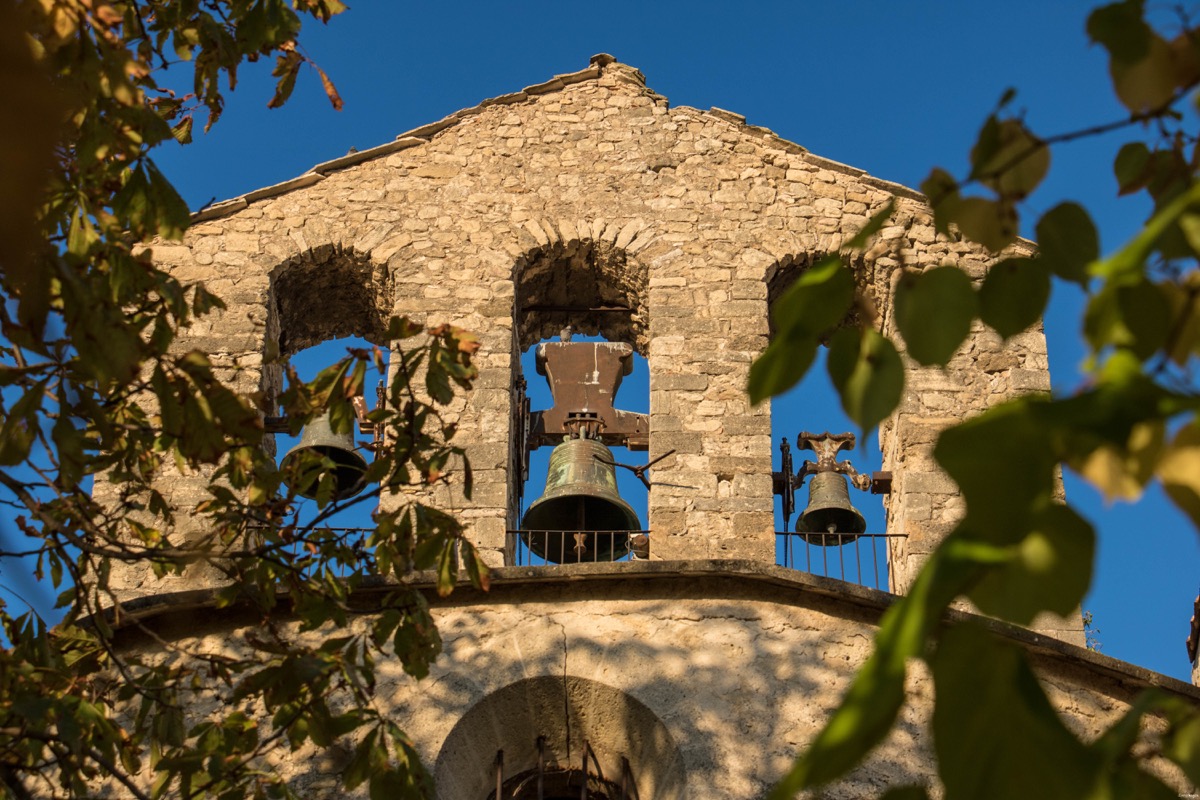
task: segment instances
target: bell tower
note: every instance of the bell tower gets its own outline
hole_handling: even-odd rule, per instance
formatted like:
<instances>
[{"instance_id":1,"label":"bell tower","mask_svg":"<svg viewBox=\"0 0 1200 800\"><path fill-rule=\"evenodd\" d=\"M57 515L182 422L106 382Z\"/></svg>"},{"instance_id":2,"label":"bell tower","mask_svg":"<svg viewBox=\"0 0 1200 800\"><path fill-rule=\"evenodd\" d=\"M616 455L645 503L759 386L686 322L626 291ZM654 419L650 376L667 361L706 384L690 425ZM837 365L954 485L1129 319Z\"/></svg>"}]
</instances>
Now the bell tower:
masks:
<instances>
[{"instance_id":1,"label":"bell tower","mask_svg":"<svg viewBox=\"0 0 1200 800\"><path fill-rule=\"evenodd\" d=\"M889 592L778 562L780 543L798 538L831 553L867 535L850 490L886 490L888 590L902 595L929 554L963 516L962 497L931 455L939 431L1008 398L1049 389L1044 336L1037 325L1006 341L977 328L944 370L904 361L907 390L897 411L880 426L882 469L864 475L846 461L854 436L813 432L799 411L789 438L807 460L774 469L770 403L751 407L746 390L751 365L772 338L771 306L789 286L891 203L895 213L864 251L843 262L870 317L843 320L896 335L891 298L902 274L953 261L979 282L996 258L937 230L923 195L809 152L727 111L674 107L647 87L640 71L600 54L584 69L484 102L381 144L316 166L293 180L205 208L179 244L150 243L157 263L189 280L202 280L227 306L180 333L180 351L201 350L244 394L277 399L283 382L279 359L327 339L357 334L397 358L407 345L387 323L397 315L424 329L455 325L478 337L474 386L439 405L440 420L471 461L474 491L450 463L444 484L409 486L380 505L420 500L454 518L491 568L488 591L461 585L446 596L435 574L373 572L347 580L346 620L312 631L296 616L273 621L279 636L321 645L373 629L398 591L415 592L436 622L443 651L418 681L384 644L376 651L371 700L436 777L440 800L579 797L736 800L765 795L819 731L871 650L879 621L895 601ZM139 628L128 645L168 659L196 644L230 653L250 653L260 620L223 603L219 576L200 569L160 582L131 568L113 580L125 597L138 597ZM1135 688L1157 681L1082 650L1082 621L1046 618L1031 631L995 624L1051 678L1053 701L1081 727L1108 723L1128 710ZM913 672L902 723L833 793L855 797L925 781L933 772L929 676ZM279 746L268 755L299 795L332 796L359 740L342 752L264 735ZM315 490L352 491L365 474L361 460L342 457L344 425L316 425L288 460L315 453ZM204 536L201 503L211 476L163 472L156 487L176 510L176 535ZM524 499L530 452L552 452L545 493ZM648 371L648 410L632 411L630 367L640 356ZM649 491L645 517L613 478L630 469ZM202 715L229 704L228 686L198 683ZM799 530L777 532L772 508L777 493L789 498ZM526 383L545 378L553 400L531 408ZM618 446L638 454L637 464L620 464Z\"/></svg>"}]
</instances>

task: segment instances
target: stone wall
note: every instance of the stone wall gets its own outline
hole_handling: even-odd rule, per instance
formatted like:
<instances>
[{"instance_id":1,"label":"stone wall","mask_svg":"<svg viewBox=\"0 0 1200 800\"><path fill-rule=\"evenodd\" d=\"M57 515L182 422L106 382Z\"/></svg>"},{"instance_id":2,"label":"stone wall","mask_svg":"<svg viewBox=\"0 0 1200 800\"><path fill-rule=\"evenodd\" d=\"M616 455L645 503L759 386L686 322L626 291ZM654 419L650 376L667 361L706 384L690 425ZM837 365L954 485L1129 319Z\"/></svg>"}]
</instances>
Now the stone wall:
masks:
<instances>
[{"instance_id":1,"label":"stone wall","mask_svg":"<svg viewBox=\"0 0 1200 800\"><path fill-rule=\"evenodd\" d=\"M376 703L408 732L424 763L434 771L443 800L482 800L493 787L496 750L503 749L506 776L535 766L537 737L545 736L547 759L562 764L578 764L586 739L607 777L620 775L620 757L629 759L642 798L744 800L763 796L825 723L870 651L880 616L891 602L887 594L768 565L704 562L605 564L499 570L489 594L463 589L442 600L429 595L445 650L425 680L405 676L398 662L379 661ZM1092 652L1009 626L993 626L1000 634L1028 651L1054 705L1074 732L1091 740L1123 714L1139 691L1152 684L1191 701L1200 698L1200 690ZM930 717L933 691L929 676L915 663L910 672L907 703L892 734L858 769L820 795L831 799L879 796L887 786L929 782L934 772ZM255 620L238 620L236 609L175 611L165 604L159 617L143 616L141 623L180 646L218 652L238 647ZM349 753L322 755L283 748L276 761L301 795L332 796ZM372 623L369 592L353 601L359 612L339 635L364 631ZM159 645L130 628L125 648L154 652ZM1156 766L1182 792L1189 788L1161 762ZM1146 727L1150 736L1163 726L1152 718Z\"/></svg>"},{"instance_id":2,"label":"stone wall","mask_svg":"<svg viewBox=\"0 0 1200 800\"><path fill-rule=\"evenodd\" d=\"M599 55L587 69L465 110L376 148L322 164L298 178L204 210L182 244L153 244L154 258L184 280L202 280L227 302L229 310L186 331L179 346L210 352L248 390L274 390L278 366L263 367L263 357L277 348L286 355L321 339L353 333L377 341L388 314L463 326L480 335L480 376L474 391L450 406L475 469L474 497L449 492L439 501L460 515L491 564L502 563L505 529L515 526L511 389L521 352L565 325L630 343L647 358L650 375L650 459L673 449L677 454L656 466L648 503L653 555L666 559L729 558L774 562L769 403L751 409L745 390L750 363L769 342L768 302L819 256L835 250L889 200L897 200L896 217L851 267L883 330L894 334L889 297L902 268L923 269L953 260L981 279L991 260L975 247L935 233L927 205L918 193L813 155L728 111L675 108L647 88L639 71ZM893 587L904 592L928 550L951 528L963 509L956 489L931 461L930 447L939 429L1004 398L1049 388L1043 335L1034 329L1005 343L979 331L944 371L909 366L909 392L899 412L882 427L883 467L897 476L887 504L889 531L908 535L889 556ZM203 477L174 479L170 489L186 505L203 486ZM628 314L553 311L550 306L627 306Z\"/></svg>"}]
</instances>

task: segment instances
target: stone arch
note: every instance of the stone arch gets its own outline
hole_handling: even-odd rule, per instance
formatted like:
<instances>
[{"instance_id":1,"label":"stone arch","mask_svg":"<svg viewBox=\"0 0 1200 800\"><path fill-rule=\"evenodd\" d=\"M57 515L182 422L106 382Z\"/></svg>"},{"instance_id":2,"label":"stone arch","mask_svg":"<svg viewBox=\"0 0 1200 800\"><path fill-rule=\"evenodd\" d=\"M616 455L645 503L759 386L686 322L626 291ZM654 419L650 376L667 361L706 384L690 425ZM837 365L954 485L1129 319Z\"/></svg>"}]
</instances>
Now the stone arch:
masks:
<instances>
[{"instance_id":1,"label":"stone arch","mask_svg":"<svg viewBox=\"0 0 1200 800\"><path fill-rule=\"evenodd\" d=\"M266 328L263 342L264 360L261 389L270 403L282 389L283 378L282 362L294 354L325 341L350 336L359 336L374 344L386 346L385 335L391 310L391 295L387 267L352 249L334 245L323 245L276 265L268 275ZM278 355L278 359L265 356Z\"/></svg>"},{"instance_id":2,"label":"stone arch","mask_svg":"<svg viewBox=\"0 0 1200 800\"><path fill-rule=\"evenodd\" d=\"M774 304L797 279L827 254L816 252L805 252L781 257L768 267L764 276L767 287L767 306L769 329L769 335L772 339L776 334L776 323L772 315ZM843 255L843 262L854 276L857 296L867 301L864 305L856 304L842 321L838 328L862 323L863 307L881 309L881 299L878 295L873 267L862 254L852 257ZM877 313L873 323L878 329L881 325L882 315Z\"/></svg>"},{"instance_id":3,"label":"stone arch","mask_svg":"<svg viewBox=\"0 0 1200 800\"><path fill-rule=\"evenodd\" d=\"M382 343L391 309L387 267L350 248L327 245L281 264L270 273L268 338L278 343L280 355L287 356L326 340L347 336L360 336L377 344Z\"/></svg>"},{"instance_id":4,"label":"stone arch","mask_svg":"<svg viewBox=\"0 0 1200 800\"><path fill-rule=\"evenodd\" d=\"M649 324L646 308L648 273L645 263L634 254L652 241L652 232L638 219L623 225L607 223L528 222L525 230L533 232L538 244L518 257L514 265L514 330L518 352L522 352L539 341L554 337L568 324L577 332L589 335L601 335L610 341L629 343L644 355L648 348ZM630 311L583 311L603 307Z\"/></svg>"},{"instance_id":5,"label":"stone arch","mask_svg":"<svg viewBox=\"0 0 1200 800\"><path fill-rule=\"evenodd\" d=\"M619 780L623 757L629 761L640 796L660 800L679 800L687 795L683 757L664 723L649 707L619 689L597 681L573 676L542 676L519 680L492 692L469 709L447 734L433 767L440 800L485 800L495 785L494 767L497 751L503 750L506 777L537 767L539 736L545 737L547 757L562 766L579 766L586 742L593 750L605 777Z\"/></svg>"},{"instance_id":6,"label":"stone arch","mask_svg":"<svg viewBox=\"0 0 1200 800\"><path fill-rule=\"evenodd\" d=\"M800 450L797 434L804 430L837 434L850 430L862 436L842 413L838 399L803 381L799 386L770 400L771 430L771 458L779 458L780 439L786 440L792 448L793 471L816 456L810 451ZM782 565L884 589L888 588L879 572L888 560L890 539L860 538L848 549L806 543L804 537L786 537L777 555ZM887 297L880 298L878 267L868 253L840 254L842 266L853 274L856 300L843 318L821 334L818 351L823 350L837 331L866 325L882 331ZM779 333L774 313L776 303L800 277L830 254L819 249L784 255L769 266L765 274L770 341ZM889 526L887 498L862 493L851 487L848 500L867 518L867 534L887 533ZM773 503L777 530L793 532L810 499L811 480L806 480L794 495L795 506L785 524L779 513L782 503L777 498ZM864 445L839 455L836 460L850 462L856 469L867 473L881 468L882 450ZM824 354L818 353L806 376L821 384L827 381L821 362ZM883 434L881 426L866 432L867 438Z\"/></svg>"}]
</instances>

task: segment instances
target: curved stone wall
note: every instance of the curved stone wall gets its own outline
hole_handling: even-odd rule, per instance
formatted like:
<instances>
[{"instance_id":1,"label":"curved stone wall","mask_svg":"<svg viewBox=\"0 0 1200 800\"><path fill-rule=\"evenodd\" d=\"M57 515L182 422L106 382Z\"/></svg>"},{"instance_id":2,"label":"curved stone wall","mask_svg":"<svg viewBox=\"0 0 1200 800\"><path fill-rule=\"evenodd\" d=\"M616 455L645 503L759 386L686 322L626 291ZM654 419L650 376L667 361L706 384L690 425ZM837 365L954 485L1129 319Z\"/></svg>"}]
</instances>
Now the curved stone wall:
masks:
<instances>
[{"instance_id":1,"label":"curved stone wall","mask_svg":"<svg viewBox=\"0 0 1200 800\"><path fill-rule=\"evenodd\" d=\"M609 778L620 774L620 757L629 759L643 798L760 798L820 729L870 652L879 617L893 600L885 593L753 562L702 561L498 569L489 594L464 588L441 600L428 592L445 648L426 679L415 681L395 662L379 662L375 698L409 734L424 762L436 773L444 800L483 800L494 785L496 749L504 749L508 776L534 765L537 736L545 736L554 762L574 765L587 738ZM1200 701L1200 689L1013 626L984 622L1030 652L1052 702L1072 728L1089 739L1120 717L1139 690L1151 685ZM929 717L933 692L928 676L914 664L908 686L908 702L893 733L861 767L822 796L853 798L878 794L885 786L928 780L933 770ZM242 647L257 622L239 618L236 609L175 608L162 600L145 600L139 622L178 644L219 653ZM341 761L283 747L274 757L300 790L316 797L334 790ZM373 618L370 608L390 590L383 586L359 591L352 603L357 612L344 634L366 631ZM130 627L123 645L135 652L160 653L158 644ZM210 687L193 708L223 702L220 688ZM335 631L296 632L290 635L326 637ZM191 601L212 602L206 592ZM951 622L973 618L958 612Z\"/></svg>"}]
</instances>

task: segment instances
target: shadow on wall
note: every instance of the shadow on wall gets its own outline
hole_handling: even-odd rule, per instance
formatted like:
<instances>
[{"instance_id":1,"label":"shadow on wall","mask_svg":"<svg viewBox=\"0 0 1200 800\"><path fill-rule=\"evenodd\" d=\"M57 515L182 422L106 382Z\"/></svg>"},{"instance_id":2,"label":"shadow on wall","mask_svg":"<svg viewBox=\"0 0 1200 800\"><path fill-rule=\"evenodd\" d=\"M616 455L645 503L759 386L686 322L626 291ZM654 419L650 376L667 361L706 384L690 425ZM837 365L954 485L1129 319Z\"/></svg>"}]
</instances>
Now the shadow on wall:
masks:
<instances>
[{"instance_id":1,"label":"shadow on wall","mask_svg":"<svg viewBox=\"0 0 1200 800\"><path fill-rule=\"evenodd\" d=\"M723 597L699 600L664 586L636 589L636 600L616 594L572 601L551 586L523 593L520 601L490 598L487 605L438 612L445 650L428 679L414 683L395 665L381 665L378 693L393 700L395 717L416 739L423 758L436 769L441 800L485 800L494 787L496 750L505 750L506 776L536 765L537 736L547 736L548 750L561 766L578 766L584 738L593 746L609 780L620 776L620 757L629 758L641 798L700 796L749 798L761 796L785 772L798 750L816 735L870 649L874 620L821 608L763 602L726 585ZM921 715L908 710L890 740L867 763L825 796L857 797L900 782L919 782L931 757Z\"/></svg>"},{"instance_id":2,"label":"shadow on wall","mask_svg":"<svg viewBox=\"0 0 1200 800\"><path fill-rule=\"evenodd\" d=\"M638 796L660 800L680 800L687 796L682 757L665 725L647 706L614 687L592 680L570 676L544 676L520 680L491 693L463 715L445 740L433 769L440 797L485 798L495 783L494 776L478 768L480 764L495 763L497 752L502 751L505 777L537 768L539 757L538 738L544 737L546 757L562 765L582 766L586 747L590 747L600 765L600 776L616 782L623 772L622 757L626 758L636 779Z\"/></svg>"}]
</instances>

